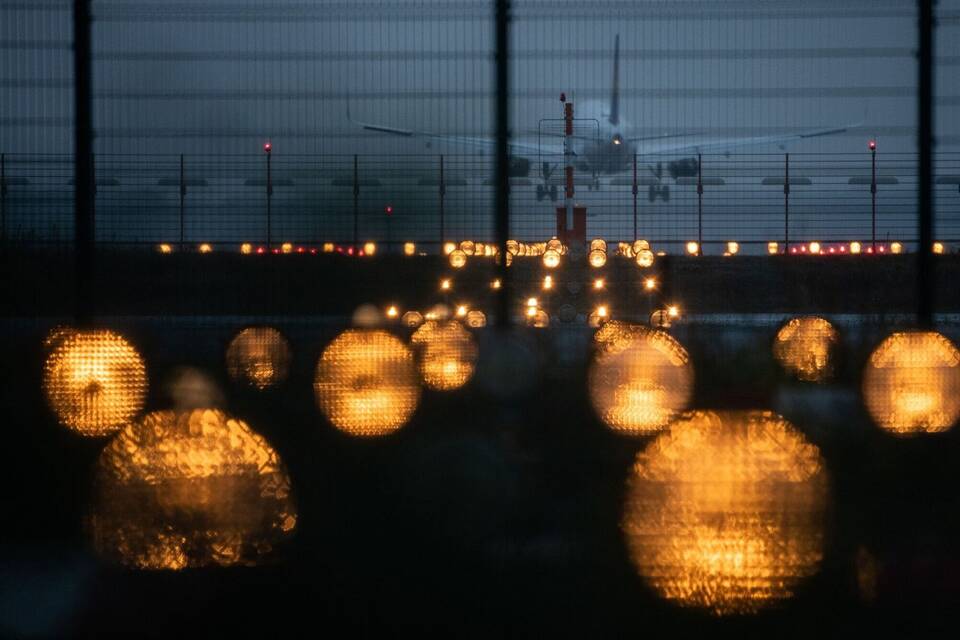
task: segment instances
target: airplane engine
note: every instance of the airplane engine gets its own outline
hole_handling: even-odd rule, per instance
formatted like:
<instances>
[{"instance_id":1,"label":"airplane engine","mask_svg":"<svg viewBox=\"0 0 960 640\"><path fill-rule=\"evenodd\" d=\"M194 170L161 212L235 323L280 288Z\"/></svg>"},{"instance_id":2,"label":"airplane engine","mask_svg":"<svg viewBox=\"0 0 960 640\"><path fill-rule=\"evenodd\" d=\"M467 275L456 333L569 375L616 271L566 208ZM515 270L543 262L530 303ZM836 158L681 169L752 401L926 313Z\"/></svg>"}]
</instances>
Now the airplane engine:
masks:
<instances>
[{"instance_id":1,"label":"airplane engine","mask_svg":"<svg viewBox=\"0 0 960 640\"><path fill-rule=\"evenodd\" d=\"M672 161L667 164L668 172L673 179L680 177L693 177L697 176L699 167L697 158L688 158L686 159Z\"/></svg>"}]
</instances>

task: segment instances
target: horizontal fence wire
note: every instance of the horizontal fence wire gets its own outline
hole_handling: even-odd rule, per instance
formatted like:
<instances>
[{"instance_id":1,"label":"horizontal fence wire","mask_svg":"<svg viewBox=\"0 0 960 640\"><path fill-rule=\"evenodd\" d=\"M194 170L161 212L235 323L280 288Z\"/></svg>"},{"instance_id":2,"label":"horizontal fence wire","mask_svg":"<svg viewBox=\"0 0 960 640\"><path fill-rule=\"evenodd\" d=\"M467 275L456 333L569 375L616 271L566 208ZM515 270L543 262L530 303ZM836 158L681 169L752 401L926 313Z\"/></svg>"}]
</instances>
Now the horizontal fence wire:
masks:
<instances>
[{"instance_id":1,"label":"horizontal fence wire","mask_svg":"<svg viewBox=\"0 0 960 640\"><path fill-rule=\"evenodd\" d=\"M434 251L445 241L493 241L493 159L480 155L312 156L260 155L97 155L96 160L96 239L99 245L136 246L170 243L232 247L245 243L277 246L285 242L312 248L326 242L347 245L374 241L388 247L411 241ZM914 154L877 154L875 173L870 154L729 154L675 157L639 156L624 159L628 170L613 176L575 173L575 202L587 209L587 236L619 241L641 237L668 251L696 239L706 246L734 241L746 246L777 242L899 241L909 249L916 243L917 162ZM73 159L66 155L3 154L3 236L6 242L25 246L70 245L73 237ZM511 187L511 235L520 240L543 240L557 234L557 209L563 206L563 156L541 155L532 162L515 161ZM960 154L940 153L935 158L936 240L960 242Z\"/></svg>"}]
</instances>

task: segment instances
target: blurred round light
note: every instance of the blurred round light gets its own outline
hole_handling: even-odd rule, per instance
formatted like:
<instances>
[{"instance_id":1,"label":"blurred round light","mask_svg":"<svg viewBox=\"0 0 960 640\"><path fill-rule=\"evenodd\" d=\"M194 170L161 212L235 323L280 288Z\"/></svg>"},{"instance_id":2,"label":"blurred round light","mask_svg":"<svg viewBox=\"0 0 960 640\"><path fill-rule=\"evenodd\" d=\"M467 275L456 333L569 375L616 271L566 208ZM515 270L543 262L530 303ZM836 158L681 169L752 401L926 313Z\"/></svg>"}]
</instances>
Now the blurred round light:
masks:
<instances>
[{"instance_id":1,"label":"blurred round light","mask_svg":"<svg viewBox=\"0 0 960 640\"><path fill-rule=\"evenodd\" d=\"M242 243L240 247L240 253L244 255L249 255L253 253L253 245L250 243Z\"/></svg>"},{"instance_id":2,"label":"blurred round light","mask_svg":"<svg viewBox=\"0 0 960 640\"><path fill-rule=\"evenodd\" d=\"M61 424L83 436L103 436L118 430L124 426L142 409L147 389L146 369L142 356L122 336L107 330L64 331L55 343L44 365L43 388L46 397Z\"/></svg>"},{"instance_id":3,"label":"blurred round light","mask_svg":"<svg viewBox=\"0 0 960 640\"><path fill-rule=\"evenodd\" d=\"M726 245L726 252L731 255L736 255L739 251L739 243L734 241L729 241Z\"/></svg>"},{"instance_id":4,"label":"blurred round light","mask_svg":"<svg viewBox=\"0 0 960 640\"><path fill-rule=\"evenodd\" d=\"M551 290L553 287L553 280L552 276L548 275L544 279L542 285L542 290Z\"/></svg>"},{"instance_id":5,"label":"blurred round light","mask_svg":"<svg viewBox=\"0 0 960 640\"><path fill-rule=\"evenodd\" d=\"M455 390L467 383L474 373L477 356L477 348L472 336L458 321L428 321L411 336L411 341L419 350L419 369L422 380L428 388L441 391Z\"/></svg>"},{"instance_id":6,"label":"blurred round light","mask_svg":"<svg viewBox=\"0 0 960 640\"><path fill-rule=\"evenodd\" d=\"M352 322L354 326L364 328L373 328L381 325L383 320L382 314L378 308L371 304L362 304L356 308L352 316Z\"/></svg>"},{"instance_id":7,"label":"blurred round light","mask_svg":"<svg viewBox=\"0 0 960 640\"><path fill-rule=\"evenodd\" d=\"M459 250L468 256L474 255L475 251L475 243L469 240L465 240L459 243Z\"/></svg>"},{"instance_id":8,"label":"blurred round light","mask_svg":"<svg viewBox=\"0 0 960 640\"><path fill-rule=\"evenodd\" d=\"M88 529L95 549L102 556L136 569L167 570L216 566L254 566L269 558L275 547L291 536L297 524L297 510L291 494L290 478L274 449L242 421L231 418L217 410L204 409L178 413L170 411L152 413L125 428L102 452L97 465L94 498L88 519Z\"/></svg>"},{"instance_id":9,"label":"blurred round light","mask_svg":"<svg viewBox=\"0 0 960 640\"><path fill-rule=\"evenodd\" d=\"M803 317L792 319L782 326L775 338L773 352L776 359L785 370L803 381L820 382L830 379L834 367L833 358L839 342L839 335L831 323L821 317Z\"/></svg>"},{"instance_id":10,"label":"blurred round light","mask_svg":"<svg viewBox=\"0 0 960 640\"><path fill-rule=\"evenodd\" d=\"M598 278L594 280L593 285L594 290L603 290L605 287L605 280L602 278Z\"/></svg>"},{"instance_id":11,"label":"blurred round light","mask_svg":"<svg viewBox=\"0 0 960 640\"><path fill-rule=\"evenodd\" d=\"M642 250L636 254L635 260L637 265L642 268L649 268L654 264L655 258L653 252L649 250Z\"/></svg>"},{"instance_id":12,"label":"blurred round light","mask_svg":"<svg viewBox=\"0 0 960 640\"><path fill-rule=\"evenodd\" d=\"M508 240L506 244L507 252L512 255L517 256L520 252L520 244L515 240Z\"/></svg>"},{"instance_id":13,"label":"blurred round light","mask_svg":"<svg viewBox=\"0 0 960 640\"><path fill-rule=\"evenodd\" d=\"M203 243L198 246L198 251L203 254L209 253L213 251L212 246L208 243Z\"/></svg>"},{"instance_id":14,"label":"blurred round light","mask_svg":"<svg viewBox=\"0 0 960 640\"><path fill-rule=\"evenodd\" d=\"M753 614L767 606L791 598L798 583L818 570L823 554L828 482L820 452L784 419L766 411L696 412L685 414L638 455L628 480L622 527L632 563L651 588L663 598L684 606L701 608L715 615Z\"/></svg>"},{"instance_id":15,"label":"blurred round light","mask_svg":"<svg viewBox=\"0 0 960 640\"><path fill-rule=\"evenodd\" d=\"M944 243L940 242L934 242L932 248L933 254L943 254L945 251L945 247Z\"/></svg>"},{"instance_id":16,"label":"blurred round light","mask_svg":"<svg viewBox=\"0 0 960 640\"><path fill-rule=\"evenodd\" d=\"M456 269L459 269L465 266L467 261L467 255L462 249L456 249L449 254L448 258L450 266Z\"/></svg>"},{"instance_id":17,"label":"blurred round light","mask_svg":"<svg viewBox=\"0 0 960 640\"><path fill-rule=\"evenodd\" d=\"M377 250L377 245L373 242L366 242L363 246L363 251L366 256L374 256Z\"/></svg>"},{"instance_id":18,"label":"blurred round light","mask_svg":"<svg viewBox=\"0 0 960 640\"><path fill-rule=\"evenodd\" d=\"M607 255L605 251L594 249L588 255L588 260L591 267L598 268L603 267L607 261Z\"/></svg>"},{"instance_id":19,"label":"blurred round light","mask_svg":"<svg viewBox=\"0 0 960 640\"><path fill-rule=\"evenodd\" d=\"M486 326L486 316L481 310L472 310L467 313L465 322L468 327L473 328L482 328Z\"/></svg>"},{"instance_id":20,"label":"blurred round light","mask_svg":"<svg viewBox=\"0 0 960 640\"><path fill-rule=\"evenodd\" d=\"M899 242L892 242L890 246L891 253L898 254L902 253L903 249L903 245Z\"/></svg>"},{"instance_id":21,"label":"blurred round light","mask_svg":"<svg viewBox=\"0 0 960 640\"><path fill-rule=\"evenodd\" d=\"M415 255L416 251L416 247L415 243L411 242L406 242L403 246L404 256L411 256Z\"/></svg>"},{"instance_id":22,"label":"blurred round light","mask_svg":"<svg viewBox=\"0 0 960 640\"><path fill-rule=\"evenodd\" d=\"M675 305L671 305L666 308L667 313L670 318L675 319L679 317L680 313L679 307Z\"/></svg>"},{"instance_id":23,"label":"blurred round light","mask_svg":"<svg viewBox=\"0 0 960 640\"><path fill-rule=\"evenodd\" d=\"M444 255L448 255L452 252L457 249L457 245L452 242L445 242L443 246L443 251Z\"/></svg>"},{"instance_id":24,"label":"blurred round light","mask_svg":"<svg viewBox=\"0 0 960 640\"><path fill-rule=\"evenodd\" d=\"M385 313L386 317L393 319L397 318L399 316L399 312L398 308L394 305L390 305L387 309Z\"/></svg>"},{"instance_id":25,"label":"blurred round light","mask_svg":"<svg viewBox=\"0 0 960 640\"><path fill-rule=\"evenodd\" d=\"M171 245L167 243L162 243L158 245L158 251L162 254L170 254L174 251Z\"/></svg>"},{"instance_id":26,"label":"blurred round light","mask_svg":"<svg viewBox=\"0 0 960 640\"><path fill-rule=\"evenodd\" d=\"M563 244L558 238L554 237L545 243L545 250L551 250L556 251L558 254L562 254L564 252L563 248Z\"/></svg>"},{"instance_id":27,"label":"blurred round light","mask_svg":"<svg viewBox=\"0 0 960 640\"><path fill-rule=\"evenodd\" d=\"M950 429L960 416L960 352L952 342L941 334L933 332L898 332L886 338L870 356L863 377L863 394L867 408L875 422L884 429L898 435L940 432Z\"/></svg>"},{"instance_id":28,"label":"blurred round light","mask_svg":"<svg viewBox=\"0 0 960 640\"><path fill-rule=\"evenodd\" d=\"M271 327L248 327L239 332L228 345L226 354L227 372L234 381L252 386L260 390L271 388L285 381L288 376L292 357L289 343L279 331Z\"/></svg>"},{"instance_id":29,"label":"blurred round light","mask_svg":"<svg viewBox=\"0 0 960 640\"><path fill-rule=\"evenodd\" d=\"M656 278L652 277L644 278L644 286L645 290L650 291L654 291L657 287L657 282Z\"/></svg>"},{"instance_id":30,"label":"blurred round light","mask_svg":"<svg viewBox=\"0 0 960 640\"><path fill-rule=\"evenodd\" d=\"M496 290L501 288L501 283L500 279L496 279L491 282L491 288Z\"/></svg>"},{"instance_id":31,"label":"blurred round light","mask_svg":"<svg viewBox=\"0 0 960 640\"><path fill-rule=\"evenodd\" d=\"M601 251L605 253L607 252L607 242L601 238L597 238L590 241L589 247L590 251Z\"/></svg>"},{"instance_id":32,"label":"blurred round light","mask_svg":"<svg viewBox=\"0 0 960 640\"><path fill-rule=\"evenodd\" d=\"M775 255L779 254L779 244L776 242L768 242L767 246L768 254Z\"/></svg>"},{"instance_id":33,"label":"blurred round light","mask_svg":"<svg viewBox=\"0 0 960 640\"><path fill-rule=\"evenodd\" d=\"M698 242L689 241L691 242L687 242L685 247L686 251L689 255L698 255L700 248Z\"/></svg>"},{"instance_id":34,"label":"blurred round light","mask_svg":"<svg viewBox=\"0 0 960 640\"><path fill-rule=\"evenodd\" d=\"M416 311L411 310L403 314L401 318L401 322L404 326L412 328L419 327L424 321L423 315Z\"/></svg>"},{"instance_id":35,"label":"blurred round light","mask_svg":"<svg viewBox=\"0 0 960 640\"><path fill-rule=\"evenodd\" d=\"M588 388L592 405L603 422L613 430L630 435L645 435L664 429L676 415L685 408L692 394L693 370L688 354L681 344L666 333L618 322L612 329L601 328L597 333L604 332L598 339L601 347L588 372Z\"/></svg>"},{"instance_id":36,"label":"blurred round light","mask_svg":"<svg viewBox=\"0 0 960 640\"><path fill-rule=\"evenodd\" d=\"M634 256L644 251L650 251L651 249L650 245L648 241L643 239L639 239L634 241L630 247Z\"/></svg>"},{"instance_id":37,"label":"blurred round light","mask_svg":"<svg viewBox=\"0 0 960 640\"><path fill-rule=\"evenodd\" d=\"M588 325L595 328L599 327L609 320L609 309L604 305L600 305L594 309L588 317Z\"/></svg>"},{"instance_id":38,"label":"blurred round light","mask_svg":"<svg viewBox=\"0 0 960 640\"><path fill-rule=\"evenodd\" d=\"M667 309L658 309L651 314L650 321L650 326L657 328L669 328L672 323L672 319Z\"/></svg>"},{"instance_id":39,"label":"blurred round light","mask_svg":"<svg viewBox=\"0 0 960 640\"><path fill-rule=\"evenodd\" d=\"M440 289L446 291L451 289L452 285L452 283L450 279L442 279L440 283Z\"/></svg>"},{"instance_id":40,"label":"blurred round light","mask_svg":"<svg viewBox=\"0 0 960 640\"><path fill-rule=\"evenodd\" d=\"M420 391L413 354L401 341L387 332L376 330L347 330L334 339L324 350L317 365L314 381L314 390L319 407L335 427L351 435L360 436L380 436L394 432L406 424L419 403Z\"/></svg>"},{"instance_id":41,"label":"blurred round light","mask_svg":"<svg viewBox=\"0 0 960 640\"><path fill-rule=\"evenodd\" d=\"M429 309L425 315L425 320L446 320L450 318L451 314L450 308L444 304L441 303L434 305Z\"/></svg>"},{"instance_id":42,"label":"blurred round light","mask_svg":"<svg viewBox=\"0 0 960 640\"><path fill-rule=\"evenodd\" d=\"M547 328L550 324L550 319L549 314L544 310L530 307L528 310L527 324L532 327L537 328Z\"/></svg>"},{"instance_id":43,"label":"blurred round light","mask_svg":"<svg viewBox=\"0 0 960 640\"><path fill-rule=\"evenodd\" d=\"M556 268L560 263L560 253L553 249L547 249L542 256L542 263L547 268Z\"/></svg>"},{"instance_id":44,"label":"blurred round light","mask_svg":"<svg viewBox=\"0 0 960 640\"><path fill-rule=\"evenodd\" d=\"M814 241L809 243L809 252L812 254L819 254L821 251L821 246L819 242Z\"/></svg>"},{"instance_id":45,"label":"blurred round light","mask_svg":"<svg viewBox=\"0 0 960 640\"><path fill-rule=\"evenodd\" d=\"M293 252L293 244L289 242L284 242L281 246L281 252L284 254L289 254ZM373 243L368 243L364 246L366 250L367 245L371 245Z\"/></svg>"},{"instance_id":46,"label":"blurred round light","mask_svg":"<svg viewBox=\"0 0 960 640\"><path fill-rule=\"evenodd\" d=\"M322 253L332 253L335 251L335 247L334 243L330 242L325 242L322 246Z\"/></svg>"},{"instance_id":47,"label":"blurred round light","mask_svg":"<svg viewBox=\"0 0 960 640\"><path fill-rule=\"evenodd\" d=\"M861 242L854 241L849 244L849 250L851 254L860 254L862 250Z\"/></svg>"}]
</instances>

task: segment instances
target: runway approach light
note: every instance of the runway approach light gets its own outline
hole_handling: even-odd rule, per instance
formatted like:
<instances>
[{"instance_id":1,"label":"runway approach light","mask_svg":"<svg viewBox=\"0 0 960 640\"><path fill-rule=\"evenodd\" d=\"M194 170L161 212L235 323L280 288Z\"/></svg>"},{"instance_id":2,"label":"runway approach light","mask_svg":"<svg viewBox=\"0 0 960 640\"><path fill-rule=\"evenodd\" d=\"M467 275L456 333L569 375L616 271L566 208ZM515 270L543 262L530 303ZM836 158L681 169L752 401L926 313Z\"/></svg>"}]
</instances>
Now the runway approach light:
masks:
<instances>
[{"instance_id":1,"label":"runway approach light","mask_svg":"<svg viewBox=\"0 0 960 640\"><path fill-rule=\"evenodd\" d=\"M945 253L945 247L943 243L939 242L935 242L932 248L932 252L939 255Z\"/></svg>"},{"instance_id":2,"label":"runway approach light","mask_svg":"<svg viewBox=\"0 0 960 640\"><path fill-rule=\"evenodd\" d=\"M654 291L657 287L657 281L654 277L649 277L644 280L644 286L645 290L650 291Z\"/></svg>"},{"instance_id":3,"label":"runway approach light","mask_svg":"<svg viewBox=\"0 0 960 640\"><path fill-rule=\"evenodd\" d=\"M699 254L700 248L697 242L690 241L686 243L686 252L690 255L694 256Z\"/></svg>"},{"instance_id":4,"label":"runway approach light","mask_svg":"<svg viewBox=\"0 0 960 640\"><path fill-rule=\"evenodd\" d=\"M896 254L900 254L903 250L903 245L899 242L893 242L890 246L891 253Z\"/></svg>"},{"instance_id":5,"label":"runway approach light","mask_svg":"<svg viewBox=\"0 0 960 640\"><path fill-rule=\"evenodd\" d=\"M371 242L366 242L363 247L364 254L368 256L372 256L376 253L377 247L375 243Z\"/></svg>"},{"instance_id":6,"label":"runway approach light","mask_svg":"<svg viewBox=\"0 0 960 640\"><path fill-rule=\"evenodd\" d=\"M868 142L868 147L871 152L876 151L877 145L876 141L872 139Z\"/></svg>"},{"instance_id":7,"label":"runway approach light","mask_svg":"<svg viewBox=\"0 0 960 640\"><path fill-rule=\"evenodd\" d=\"M849 248L851 254L860 254L862 250L861 243L855 241L850 243Z\"/></svg>"},{"instance_id":8,"label":"runway approach light","mask_svg":"<svg viewBox=\"0 0 960 640\"><path fill-rule=\"evenodd\" d=\"M739 251L739 245L736 241L731 241L726 243L727 250L728 255L736 255Z\"/></svg>"},{"instance_id":9,"label":"runway approach light","mask_svg":"<svg viewBox=\"0 0 960 640\"><path fill-rule=\"evenodd\" d=\"M265 143L264 142L263 149L266 154L270 154L272 150L272 145L269 141Z\"/></svg>"},{"instance_id":10,"label":"runway approach light","mask_svg":"<svg viewBox=\"0 0 960 640\"><path fill-rule=\"evenodd\" d=\"M403 247L404 255L407 256L411 256L415 255L416 247L415 243L411 242L406 242Z\"/></svg>"},{"instance_id":11,"label":"runway approach light","mask_svg":"<svg viewBox=\"0 0 960 640\"><path fill-rule=\"evenodd\" d=\"M440 285L441 290L447 291L451 289L451 281L448 279L442 279Z\"/></svg>"},{"instance_id":12,"label":"runway approach light","mask_svg":"<svg viewBox=\"0 0 960 640\"><path fill-rule=\"evenodd\" d=\"M168 254L172 253L172 245L165 243L161 243L163 244L158 245L158 251L162 254Z\"/></svg>"},{"instance_id":13,"label":"runway approach light","mask_svg":"<svg viewBox=\"0 0 960 640\"><path fill-rule=\"evenodd\" d=\"M393 319L397 317L399 312L395 305L390 305L386 311L386 317Z\"/></svg>"},{"instance_id":14,"label":"runway approach light","mask_svg":"<svg viewBox=\"0 0 960 640\"><path fill-rule=\"evenodd\" d=\"M212 246L208 243L201 243L198 248L199 252L204 254L206 253L210 253L213 251Z\"/></svg>"},{"instance_id":15,"label":"runway approach light","mask_svg":"<svg viewBox=\"0 0 960 640\"><path fill-rule=\"evenodd\" d=\"M251 243L242 243L240 247L240 253L244 255L249 255L253 253L253 247Z\"/></svg>"},{"instance_id":16,"label":"runway approach light","mask_svg":"<svg viewBox=\"0 0 960 640\"><path fill-rule=\"evenodd\" d=\"M603 278L599 278L594 280L593 287L596 290L600 290L604 289L605 285L605 282Z\"/></svg>"},{"instance_id":17,"label":"runway approach light","mask_svg":"<svg viewBox=\"0 0 960 640\"><path fill-rule=\"evenodd\" d=\"M553 287L553 281L552 276L548 275L544 278L542 286L543 290L551 290Z\"/></svg>"},{"instance_id":18,"label":"runway approach light","mask_svg":"<svg viewBox=\"0 0 960 640\"><path fill-rule=\"evenodd\" d=\"M501 288L501 281L498 279L496 279L491 282L491 288L496 290Z\"/></svg>"},{"instance_id":19,"label":"runway approach light","mask_svg":"<svg viewBox=\"0 0 960 640\"><path fill-rule=\"evenodd\" d=\"M670 305L667 309L668 316L671 318L677 318L680 314L679 307L675 305Z\"/></svg>"},{"instance_id":20,"label":"runway approach light","mask_svg":"<svg viewBox=\"0 0 960 640\"><path fill-rule=\"evenodd\" d=\"M768 254L771 255L777 255L779 252L779 246L778 242L768 242L767 246Z\"/></svg>"},{"instance_id":21,"label":"runway approach light","mask_svg":"<svg viewBox=\"0 0 960 640\"><path fill-rule=\"evenodd\" d=\"M814 241L814 242L809 243L809 252L815 255L821 253L821 246L819 242Z\"/></svg>"}]
</instances>

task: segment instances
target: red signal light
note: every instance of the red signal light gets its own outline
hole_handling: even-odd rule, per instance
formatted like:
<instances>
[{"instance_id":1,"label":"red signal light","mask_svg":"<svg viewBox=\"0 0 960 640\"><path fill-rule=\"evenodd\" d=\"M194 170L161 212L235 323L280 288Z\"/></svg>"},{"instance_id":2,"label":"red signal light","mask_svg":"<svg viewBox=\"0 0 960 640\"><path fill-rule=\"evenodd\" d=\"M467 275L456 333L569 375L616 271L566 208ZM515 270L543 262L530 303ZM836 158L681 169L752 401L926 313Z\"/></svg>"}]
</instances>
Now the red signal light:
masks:
<instances>
[{"instance_id":1,"label":"red signal light","mask_svg":"<svg viewBox=\"0 0 960 640\"><path fill-rule=\"evenodd\" d=\"M385 208L385 212L387 216L392 215L393 211L393 207L391 205L387 205Z\"/></svg>"},{"instance_id":2,"label":"red signal light","mask_svg":"<svg viewBox=\"0 0 960 640\"><path fill-rule=\"evenodd\" d=\"M263 146L264 152L268 154L271 153L272 149L272 145L270 142L266 142Z\"/></svg>"},{"instance_id":3,"label":"red signal light","mask_svg":"<svg viewBox=\"0 0 960 640\"><path fill-rule=\"evenodd\" d=\"M877 144L875 140L870 140L868 143L868 147L870 151L875 151L877 146Z\"/></svg>"}]
</instances>

